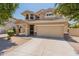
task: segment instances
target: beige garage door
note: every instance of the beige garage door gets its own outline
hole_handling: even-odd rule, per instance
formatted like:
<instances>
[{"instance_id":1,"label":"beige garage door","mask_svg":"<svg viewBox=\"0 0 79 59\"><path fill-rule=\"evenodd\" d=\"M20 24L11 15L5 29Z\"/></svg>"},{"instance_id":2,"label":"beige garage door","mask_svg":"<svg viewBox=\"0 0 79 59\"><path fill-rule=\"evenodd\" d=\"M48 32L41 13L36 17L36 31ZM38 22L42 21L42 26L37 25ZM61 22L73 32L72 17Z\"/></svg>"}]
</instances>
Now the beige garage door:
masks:
<instances>
[{"instance_id":1,"label":"beige garage door","mask_svg":"<svg viewBox=\"0 0 79 59\"><path fill-rule=\"evenodd\" d=\"M37 36L41 36L50 37L63 37L64 33L64 26L58 26L46 25L48 26L44 25L40 25L42 26L36 26L36 28Z\"/></svg>"}]
</instances>

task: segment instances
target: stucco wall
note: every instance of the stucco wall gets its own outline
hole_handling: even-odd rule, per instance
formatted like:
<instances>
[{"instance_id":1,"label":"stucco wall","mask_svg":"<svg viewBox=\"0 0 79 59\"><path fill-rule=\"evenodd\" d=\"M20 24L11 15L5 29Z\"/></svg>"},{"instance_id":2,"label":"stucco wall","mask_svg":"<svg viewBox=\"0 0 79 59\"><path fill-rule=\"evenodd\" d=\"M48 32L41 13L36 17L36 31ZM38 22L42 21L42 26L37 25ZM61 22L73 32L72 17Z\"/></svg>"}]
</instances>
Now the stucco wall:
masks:
<instances>
[{"instance_id":1,"label":"stucco wall","mask_svg":"<svg viewBox=\"0 0 79 59\"><path fill-rule=\"evenodd\" d=\"M26 24L25 29L26 36L27 35L31 34L29 33L30 29L29 24Z\"/></svg>"},{"instance_id":2,"label":"stucco wall","mask_svg":"<svg viewBox=\"0 0 79 59\"><path fill-rule=\"evenodd\" d=\"M69 35L74 36L79 36L79 28L69 28Z\"/></svg>"},{"instance_id":3,"label":"stucco wall","mask_svg":"<svg viewBox=\"0 0 79 59\"><path fill-rule=\"evenodd\" d=\"M22 28L21 29L21 33L27 35L29 35L29 24L26 22L19 21L21 22L17 21L16 24L16 26L17 26L21 26ZM16 30L17 34L19 34L19 32L18 27L16 27Z\"/></svg>"}]
</instances>

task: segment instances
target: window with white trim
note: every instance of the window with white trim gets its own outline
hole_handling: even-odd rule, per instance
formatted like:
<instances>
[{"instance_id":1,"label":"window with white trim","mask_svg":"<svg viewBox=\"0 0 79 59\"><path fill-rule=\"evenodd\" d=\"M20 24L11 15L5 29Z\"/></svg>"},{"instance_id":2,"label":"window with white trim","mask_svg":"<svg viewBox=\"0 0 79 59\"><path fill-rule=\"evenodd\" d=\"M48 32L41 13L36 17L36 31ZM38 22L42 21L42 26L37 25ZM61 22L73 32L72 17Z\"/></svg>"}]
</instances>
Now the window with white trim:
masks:
<instances>
[{"instance_id":1,"label":"window with white trim","mask_svg":"<svg viewBox=\"0 0 79 59\"><path fill-rule=\"evenodd\" d=\"M53 13L52 12L48 12L47 14L46 12L46 16L53 16Z\"/></svg>"}]
</instances>

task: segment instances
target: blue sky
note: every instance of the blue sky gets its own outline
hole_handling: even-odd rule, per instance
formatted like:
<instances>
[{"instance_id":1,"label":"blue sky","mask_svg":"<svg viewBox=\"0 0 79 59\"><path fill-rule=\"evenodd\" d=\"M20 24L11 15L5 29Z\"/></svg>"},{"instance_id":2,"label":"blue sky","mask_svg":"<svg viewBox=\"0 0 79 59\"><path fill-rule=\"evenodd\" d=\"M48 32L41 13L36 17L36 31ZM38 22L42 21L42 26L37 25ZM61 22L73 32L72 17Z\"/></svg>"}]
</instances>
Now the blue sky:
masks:
<instances>
[{"instance_id":1,"label":"blue sky","mask_svg":"<svg viewBox=\"0 0 79 59\"><path fill-rule=\"evenodd\" d=\"M26 10L30 10L35 12L40 10L41 9L54 8L55 7L55 3L21 3L20 5L19 3L19 8L17 8L17 9L13 15L14 18L20 19L24 19L24 16L21 15L22 12Z\"/></svg>"}]
</instances>

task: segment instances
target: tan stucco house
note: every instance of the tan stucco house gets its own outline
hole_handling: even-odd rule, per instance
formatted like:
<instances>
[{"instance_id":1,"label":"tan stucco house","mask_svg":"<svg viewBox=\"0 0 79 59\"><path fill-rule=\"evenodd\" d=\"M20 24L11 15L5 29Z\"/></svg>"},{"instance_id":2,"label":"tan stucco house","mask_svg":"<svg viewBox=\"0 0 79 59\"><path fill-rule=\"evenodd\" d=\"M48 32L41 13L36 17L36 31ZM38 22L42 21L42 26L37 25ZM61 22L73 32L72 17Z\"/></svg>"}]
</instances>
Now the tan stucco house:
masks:
<instances>
[{"instance_id":1,"label":"tan stucco house","mask_svg":"<svg viewBox=\"0 0 79 59\"><path fill-rule=\"evenodd\" d=\"M64 37L64 33L67 32L68 22L69 21L65 20L66 19L62 16L61 16L54 14L55 9L50 8L48 9L43 9L39 11L34 13L35 12L27 10L22 13L23 16L25 16L25 20L16 20L17 29L16 27L17 31L17 33L22 33L28 36L29 35L36 36L49 37Z\"/></svg>"}]
</instances>

